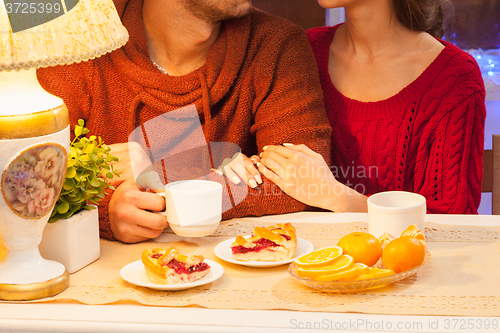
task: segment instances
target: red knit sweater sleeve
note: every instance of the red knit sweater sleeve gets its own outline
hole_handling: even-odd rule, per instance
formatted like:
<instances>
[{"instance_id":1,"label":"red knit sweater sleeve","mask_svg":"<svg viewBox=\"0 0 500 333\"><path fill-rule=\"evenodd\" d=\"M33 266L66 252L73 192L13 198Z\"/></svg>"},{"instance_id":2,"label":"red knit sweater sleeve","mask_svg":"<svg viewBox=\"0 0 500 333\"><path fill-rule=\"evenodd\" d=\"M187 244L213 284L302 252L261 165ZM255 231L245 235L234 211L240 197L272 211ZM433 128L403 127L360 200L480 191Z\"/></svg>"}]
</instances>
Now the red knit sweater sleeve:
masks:
<instances>
[{"instance_id":1,"label":"red knit sweater sleeve","mask_svg":"<svg viewBox=\"0 0 500 333\"><path fill-rule=\"evenodd\" d=\"M461 96L462 100L451 110L442 115L437 114L437 119L431 119L426 128L434 128L432 136L424 134L420 152L415 169L415 192L426 196L429 213L456 214L476 214L481 198L481 186L483 169L484 129L485 114L484 91L480 90L469 96ZM478 87L482 82L479 76ZM469 90L464 88L462 92Z\"/></svg>"}]
</instances>

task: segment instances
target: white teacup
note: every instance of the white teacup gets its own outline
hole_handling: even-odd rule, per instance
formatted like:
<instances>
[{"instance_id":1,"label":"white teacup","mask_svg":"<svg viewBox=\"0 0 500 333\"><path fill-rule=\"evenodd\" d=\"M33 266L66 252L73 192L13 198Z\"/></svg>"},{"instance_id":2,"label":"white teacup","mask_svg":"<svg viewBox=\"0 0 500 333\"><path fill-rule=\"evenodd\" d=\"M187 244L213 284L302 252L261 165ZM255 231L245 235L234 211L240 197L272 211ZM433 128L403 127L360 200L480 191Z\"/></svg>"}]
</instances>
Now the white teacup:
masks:
<instances>
[{"instance_id":1,"label":"white teacup","mask_svg":"<svg viewBox=\"0 0 500 333\"><path fill-rule=\"evenodd\" d=\"M416 225L425 234L426 201L425 197L419 194L401 191L389 191L375 194L368 198L368 210L369 232L373 235L378 238L386 232L395 237L399 237L406 228L411 225Z\"/></svg>"},{"instance_id":2,"label":"white teacup","mask_svg":"<svg viewBox=\"0 0 500 333\"><path fill-rule=\"evenodd\" d=\"M170 183L165 186L166 213L162 213L166 216L172 231L178 235L186 237L200 237L207 236L216 231L221 220L222 210L222 184L213 181L201 180L188 180Z\"/></svg>"}]
</instances>

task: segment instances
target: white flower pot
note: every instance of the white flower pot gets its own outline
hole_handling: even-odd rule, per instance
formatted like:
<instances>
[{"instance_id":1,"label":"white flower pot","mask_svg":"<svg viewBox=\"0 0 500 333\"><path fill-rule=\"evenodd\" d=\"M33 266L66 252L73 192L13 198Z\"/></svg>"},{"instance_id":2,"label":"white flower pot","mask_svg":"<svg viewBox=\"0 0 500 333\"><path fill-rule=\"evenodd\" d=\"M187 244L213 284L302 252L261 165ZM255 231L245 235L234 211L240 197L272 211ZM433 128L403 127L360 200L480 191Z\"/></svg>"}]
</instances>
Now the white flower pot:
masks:
<instances>
[{"instance_id":1,"label":"white flower pot","mask_svg":"<svg viewBox=\"0 0 500 333\"><path fill-rule=\"evenodd\" d=\"M46 259L53 260L62 263L66 268L69 273L73 273L88 265L98 259L100 255L99 224L98 219L98 208L91 210L85 210L67 219L61 219L53 223L48 223L43 232L42 240L39 246L40 254Z\"/></svg>"}]
</instances>

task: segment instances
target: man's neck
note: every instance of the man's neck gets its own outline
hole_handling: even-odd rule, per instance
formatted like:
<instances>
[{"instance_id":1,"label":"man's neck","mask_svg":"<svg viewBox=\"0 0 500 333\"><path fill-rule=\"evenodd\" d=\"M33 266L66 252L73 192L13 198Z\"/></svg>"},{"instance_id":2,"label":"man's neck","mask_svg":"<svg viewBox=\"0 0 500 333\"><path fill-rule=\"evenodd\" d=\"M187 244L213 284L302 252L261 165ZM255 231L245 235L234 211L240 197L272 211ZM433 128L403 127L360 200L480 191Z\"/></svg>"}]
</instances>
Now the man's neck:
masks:
<instances>
[{"instance_id":1,"label":"man's neck","mask_svg":"<svg viewBox=\"0 0 500 333\"><path fill-rule=\"evenodd\" d=\"M150 56L154 61L158 65L171 75L178 76L185 75L204 65L209 50L218 37L221 28L221 24L210 24L199 19L192 15L187 9L183 7L180 1L172 1L144 0L143 10L142 14L144 23L148 47Z\"/></svg>"}]
</instances>

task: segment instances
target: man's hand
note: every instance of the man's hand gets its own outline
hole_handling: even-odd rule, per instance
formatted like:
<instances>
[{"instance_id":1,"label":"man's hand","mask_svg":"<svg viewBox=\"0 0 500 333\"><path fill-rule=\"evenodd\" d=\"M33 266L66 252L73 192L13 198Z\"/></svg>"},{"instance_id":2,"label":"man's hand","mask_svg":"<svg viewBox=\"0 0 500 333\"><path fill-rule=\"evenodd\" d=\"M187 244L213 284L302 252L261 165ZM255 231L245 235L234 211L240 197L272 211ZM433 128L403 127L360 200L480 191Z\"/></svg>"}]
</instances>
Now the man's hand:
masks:
<instances>
[{"instance_id":1,"label":"man's hand","mask_svg":"<svg viewBox=\"0 0 500 333\"><path fill-rule=\"evenodd\" d=\"M168 223L165 216L153 212L165 211L165 198L156 194L142 191L132 178L128 178L114 192L109 205L109 217L111 230L116 239L126 243L134 243L158 237L168 225Z\"/></svg>"}]
</instances>

